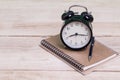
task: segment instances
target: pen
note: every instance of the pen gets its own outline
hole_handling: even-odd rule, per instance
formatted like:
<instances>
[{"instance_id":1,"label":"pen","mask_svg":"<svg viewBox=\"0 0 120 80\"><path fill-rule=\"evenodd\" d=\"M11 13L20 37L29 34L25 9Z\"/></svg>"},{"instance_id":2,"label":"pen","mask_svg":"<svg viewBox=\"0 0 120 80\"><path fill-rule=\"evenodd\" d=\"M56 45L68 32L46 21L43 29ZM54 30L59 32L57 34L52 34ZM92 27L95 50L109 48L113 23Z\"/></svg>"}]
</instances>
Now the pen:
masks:
<instances>
[{"instance_id":1,"label":"pen","mask_svg":"<svg viewBox=\"0 0 120 80\"><path fill-rule=\"evenodd\" d=\"M90 47L89 51L88 60L90 61L92 57L92 53L95 40L94 36L93 38L92 36Z\"/></svg>"}]
</instances>

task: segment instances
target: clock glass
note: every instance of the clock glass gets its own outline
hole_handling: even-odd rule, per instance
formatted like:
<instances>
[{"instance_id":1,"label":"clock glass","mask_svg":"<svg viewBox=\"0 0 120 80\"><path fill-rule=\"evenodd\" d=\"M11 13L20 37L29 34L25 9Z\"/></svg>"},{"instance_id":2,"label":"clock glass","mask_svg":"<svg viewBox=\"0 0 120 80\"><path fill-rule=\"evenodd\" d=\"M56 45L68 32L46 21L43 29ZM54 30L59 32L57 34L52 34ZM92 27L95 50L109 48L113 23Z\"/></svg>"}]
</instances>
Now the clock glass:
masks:
<instances>
[{"instance_id":1,"label":"clock glass","mask_svg":"<svg viewBox=\"0 0 120 80\"><path fill-rule=\"evenodd\" d=\"M79 49L83 48L88 45L92 36L92 32L90 28L91 27L89 27L83 23L78 21L74 21L72 22L71 22L67 24L62 28L61 33L61 37L64 44L68 47L74 49Z\"/></svg>"}]
</instances>

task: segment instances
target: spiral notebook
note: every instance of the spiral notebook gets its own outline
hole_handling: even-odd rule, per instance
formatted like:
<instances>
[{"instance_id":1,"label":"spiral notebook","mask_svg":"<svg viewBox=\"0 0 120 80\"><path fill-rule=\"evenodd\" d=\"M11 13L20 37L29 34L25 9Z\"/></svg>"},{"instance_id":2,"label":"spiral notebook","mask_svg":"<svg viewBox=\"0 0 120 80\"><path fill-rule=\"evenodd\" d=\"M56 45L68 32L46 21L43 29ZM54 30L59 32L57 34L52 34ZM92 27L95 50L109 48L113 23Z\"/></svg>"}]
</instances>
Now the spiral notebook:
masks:
<instances>
[{"instance_id":1,"label":"spiral notebook","mask_svg":"<svg viewBox=\"0 0 120 80\"><path fill-rule=\"evenodd\" d=\"M84 74L88 73L86 72L89 71L87 72L93 71L93 67L94 69L97 65L101 65L100 64L105 62L111 59L116 56L117 56L117 53L109 48L100 43L101 42L95 41L95 42L93 50L93 56L91 60L92 61L88 61L89 46L85 49L80 51L74 51L69 49L65 47L61 41L60 37L58 36L60 35L58 35L42 40L40 46L51 53L59 58L68 64L76 70Z\"/></svg>"}]
</instances>

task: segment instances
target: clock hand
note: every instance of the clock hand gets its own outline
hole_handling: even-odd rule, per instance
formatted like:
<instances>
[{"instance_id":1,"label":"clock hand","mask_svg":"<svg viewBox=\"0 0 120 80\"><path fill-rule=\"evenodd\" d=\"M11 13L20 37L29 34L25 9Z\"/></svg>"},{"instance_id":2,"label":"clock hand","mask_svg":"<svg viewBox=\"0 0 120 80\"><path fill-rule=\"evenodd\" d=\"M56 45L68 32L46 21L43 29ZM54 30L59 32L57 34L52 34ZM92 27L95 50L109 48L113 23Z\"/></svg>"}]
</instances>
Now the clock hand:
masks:
<instances>
[{"instance_id":1,"label":"clock hand","mask_svg":"<svg viewBox=\"0 0 120 80\"><path fill-rule=\"evenodd\" d=\"M87 36L89 35L83 34L77 34L80 36Z\"/></svg>"},{"instance_id":2,"label":"clock hand","mask_svg":"<svg viewBox=\"0 0 120 80\"><path fill-rule=\"evenodd\" d=\"M74 34L73 34L67 37L72 37L76 35Z\"/></svg>"},{"instance_id":3,"label":"clock hand","mask_svg":"<svg viewBox=\"0 0 120 80\"><path fill-rule=\"evenodd\" d=\"M80 34L76 33L74 34L73 34L67 37L67 38L69 37L78 36L76 35L83 36L89 36L85 34Z\"/></svg>"},{"instance_id":4,"label":"clock hand","mask_svg":"<svg viewBox=\"0 0 120 80\"><path fill-rule=\"evenodd\" d=\"M74 33L76 34L73 34L67 37L71 37L79 35L77 34L79 33Z\"/></svg>"},{"instance_id":5,"label":"clock hand","mask_svg":"<svg viewBox=\"0 0 120 80\"><path fill-rule=\"evenodd\" d=\"M70 35L67 37L66 38L72 37L77 35L75 34L77 33Z\"/></svg>"}]
</instances>

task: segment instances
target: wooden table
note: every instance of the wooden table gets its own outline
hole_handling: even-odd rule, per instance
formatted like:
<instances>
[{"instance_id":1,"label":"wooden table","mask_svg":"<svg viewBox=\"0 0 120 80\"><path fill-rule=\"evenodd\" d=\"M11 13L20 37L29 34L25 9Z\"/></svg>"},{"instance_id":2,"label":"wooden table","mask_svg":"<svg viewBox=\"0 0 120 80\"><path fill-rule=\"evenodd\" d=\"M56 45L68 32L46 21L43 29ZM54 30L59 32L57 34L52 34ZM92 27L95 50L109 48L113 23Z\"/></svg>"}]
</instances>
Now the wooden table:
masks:
<instances>
[{"instance_id":1,"label":"wooden table","mask_svg":"<svg viewBox=\"0 0 120 80\"><path fill-rule=\"evenodd\" d=\"M80 4L84 5L88 7L90 11L92 11L95 18L93 25L94 29L94 36L95 34L97 40L114 50L119 53L120 53L120 15L119 17L120 11L119 0L99 0L101 1L93 0L92 1L86 0L81 1L77 0L73 0L69 1L62 0L58 1L54 0L31 0L27 1L21 0L19 1L15 0L11 1L7 0L3 1L4 0L0 0L0 80L67 80L116 80L120 80L120 56L119 56L108 62L99 67L93 72L89 74L84 76L76 71L66 64L54 56L44 50L40 47L39 46L40 41L45 38L58 34L60 30L62 25L62 21L60 19L61 15L65 9L68 9L68 5L69 6L73 4Z\"/></svg>"}]
</instances>

